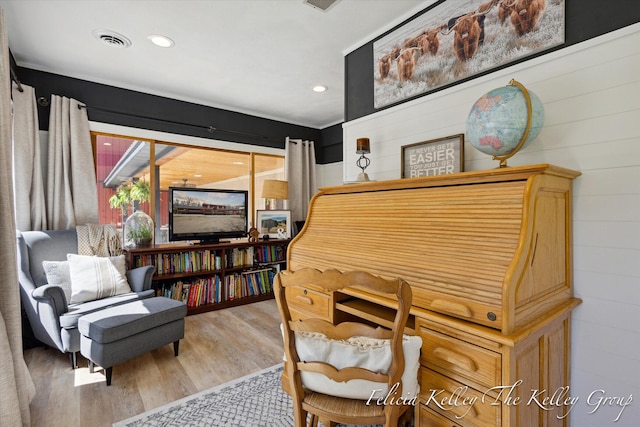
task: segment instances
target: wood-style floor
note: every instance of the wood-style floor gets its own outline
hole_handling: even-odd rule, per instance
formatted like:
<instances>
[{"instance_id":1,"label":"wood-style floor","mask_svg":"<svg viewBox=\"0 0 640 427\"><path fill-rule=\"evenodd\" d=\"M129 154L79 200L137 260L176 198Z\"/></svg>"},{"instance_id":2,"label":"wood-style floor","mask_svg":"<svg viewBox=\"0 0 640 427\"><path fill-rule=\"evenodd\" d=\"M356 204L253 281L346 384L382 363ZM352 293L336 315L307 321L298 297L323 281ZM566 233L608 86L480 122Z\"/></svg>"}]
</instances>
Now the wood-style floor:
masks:
<instances>
[{"instance_id":1,"label":"wood-style floor","mask_svg":"<svg viewBox=\"0 0 640 427\"><path fill-rule=\"evenodd\" d=\"M32 427L49 426L111 426L114 422L122 420L212 387L282 362L283 350L279 315L275 300L261 302L186 317L185 338L180 343L179 356L175 358L171 344L113 367L112 385L107 388L102 370L98 368L94 374L90 375L85 358L78 358L79 369L72 370L67 356L54 349L33 348L25 351L25 358L36 388L36 395L31 404Z\"/></svg>"}]
</instances>

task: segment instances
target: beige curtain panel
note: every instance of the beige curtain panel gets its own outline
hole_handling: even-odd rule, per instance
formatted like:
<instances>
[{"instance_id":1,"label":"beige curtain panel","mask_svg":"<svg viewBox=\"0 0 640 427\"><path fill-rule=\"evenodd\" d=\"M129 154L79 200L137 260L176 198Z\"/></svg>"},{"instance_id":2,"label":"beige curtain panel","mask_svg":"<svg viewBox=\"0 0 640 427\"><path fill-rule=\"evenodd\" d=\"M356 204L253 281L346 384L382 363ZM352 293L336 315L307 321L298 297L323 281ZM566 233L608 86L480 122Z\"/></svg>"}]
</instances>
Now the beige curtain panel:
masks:
<instances>
[{"instance_id":1,"label":"beige curtain panel","mask_svg":"<svg viewBox=\"0 0 640 427\"><path fill-rule=\"evenodd\" d=\"M85 108L79 108L81 104L73 99L52 95L49 124L48 157L48 171L46 185L47 222L49 229L68 229L81 224L98 223L98 202L94 164L87 113Z\"/></svg>"},{"instance_id":2,"label":"beige curtain panel","mask_svg":"<svg viewBox=\"0 0 640 427\"><path fill-rule=\"evenodd\" d=\"M19 91L15 82L12 88L13 110L14 175L15 201L16 223L17 229L22 231L47 229L44 188L41 156L37 107L34 88L21 84L23 91Z\"/></svg>"},{"instance_id":3,"label":"beige curtain panel","mask_svg":"<svg viewBox=\"0 0 640 427\"><path fill-rule=\"evenodd\" d=\"M315 157L314 142L300 139L291 139L287 137L285 143L285 176L289 186L289 193L288 206L291 211L291 215L292 221L301 221L305 220L308 212L308 205L311 198L317 191L316 176L316 162Z\"/></svg>"},{"instance_id":4,"label":"beige curtain panel","mask_svg":"<svg viewBox=\"0 0 640 427\"><path fill-rule=\"evenodd\" d=\"M0 183L0 257L0 324L0 425L13 426L30 426L29 404L35 395L35 388L23 357L19 290L17 274L16 238L13 197L11 107L9 51L3 12L0 8Z\"/></svg>"}]
</instances>

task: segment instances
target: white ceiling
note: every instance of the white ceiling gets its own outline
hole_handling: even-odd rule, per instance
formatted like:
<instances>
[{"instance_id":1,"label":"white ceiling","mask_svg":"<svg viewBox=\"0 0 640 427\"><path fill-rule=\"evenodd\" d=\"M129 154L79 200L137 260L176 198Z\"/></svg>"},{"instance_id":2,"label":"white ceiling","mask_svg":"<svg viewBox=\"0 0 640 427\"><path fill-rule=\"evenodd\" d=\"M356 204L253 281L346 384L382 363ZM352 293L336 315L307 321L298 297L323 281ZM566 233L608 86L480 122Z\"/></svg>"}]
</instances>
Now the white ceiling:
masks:
<instances>
[{"instance_id":1,"label":"white ceiling","mask_svg":"<svg viewBox=\"0 0 640 427\"><path fill-rule=\"evenodd\" d=\"M422 0L339 0L326 11L316 9L299 0L204 0L200 1L94 0L0 0L8 30L10 48L19 66L77 78L320 129L344 121L344 55L434 2ZM114 31L127 37L133 44L127 48L113 48L93 38L92 31L104 29ZM146 39L150 34L162 34L174 40L174 48L159 48ZM314 85L326 85L329 91L319 94L311 91Z\"/></svg>"}]
</instances>

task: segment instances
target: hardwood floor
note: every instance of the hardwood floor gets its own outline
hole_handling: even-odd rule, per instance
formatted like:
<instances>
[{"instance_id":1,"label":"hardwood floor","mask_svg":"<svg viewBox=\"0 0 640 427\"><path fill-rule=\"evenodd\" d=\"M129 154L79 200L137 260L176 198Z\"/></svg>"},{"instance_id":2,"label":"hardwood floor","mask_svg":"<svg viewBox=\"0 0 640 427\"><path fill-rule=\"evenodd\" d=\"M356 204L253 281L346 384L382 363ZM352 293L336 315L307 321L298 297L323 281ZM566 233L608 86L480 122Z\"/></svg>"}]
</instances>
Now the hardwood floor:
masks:
<instances>
[{"instance_id":1,"label":"hardwood floor","mask_svg":"<svg viewBox=\"0 0 640 427\"><path fill-rule=\"evenodd\" d=\"M85 358L79 357L79 369L72 370L67 356L54 349L33 348L25 351L25 359L36 387L36 395L31 404L32 427L49 426L111 426L113 422L119 421L201 391L282 362L283 350L279 315L275 300L261 302L190 316L185 321L185 339L181 340L179 356L173 357L173 345L168 345L114 367L112 385L107 388L101 367L90 375Z\"/></svg>"}]
</instances>

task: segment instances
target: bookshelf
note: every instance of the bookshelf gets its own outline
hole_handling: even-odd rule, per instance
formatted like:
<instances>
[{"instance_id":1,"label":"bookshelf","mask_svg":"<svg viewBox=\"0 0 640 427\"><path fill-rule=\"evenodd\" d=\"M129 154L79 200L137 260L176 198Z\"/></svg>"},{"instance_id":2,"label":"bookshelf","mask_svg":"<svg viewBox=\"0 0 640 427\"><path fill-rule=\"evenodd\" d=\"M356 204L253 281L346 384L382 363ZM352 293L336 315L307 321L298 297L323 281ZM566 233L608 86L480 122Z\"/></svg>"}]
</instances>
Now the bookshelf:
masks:
<instances>
[{"instance_id":1,"label":"bookshelf","mask_svg":"<svg viewBox=\"0 0 640 427\"><path fill-rule=\"evenodd\" d=\"M240 240L227 243L205 244L195 244L173 243L157 245L151 247L130 249L125 252L129 269L145 265L153 265L157 268L153 278L153 285L157 295L184 301L187 305L189 315L246 304L273 298L273 276L285 266L287 246L291 240L272 239L255 242Z\"/></svg>"}]
</instances>

